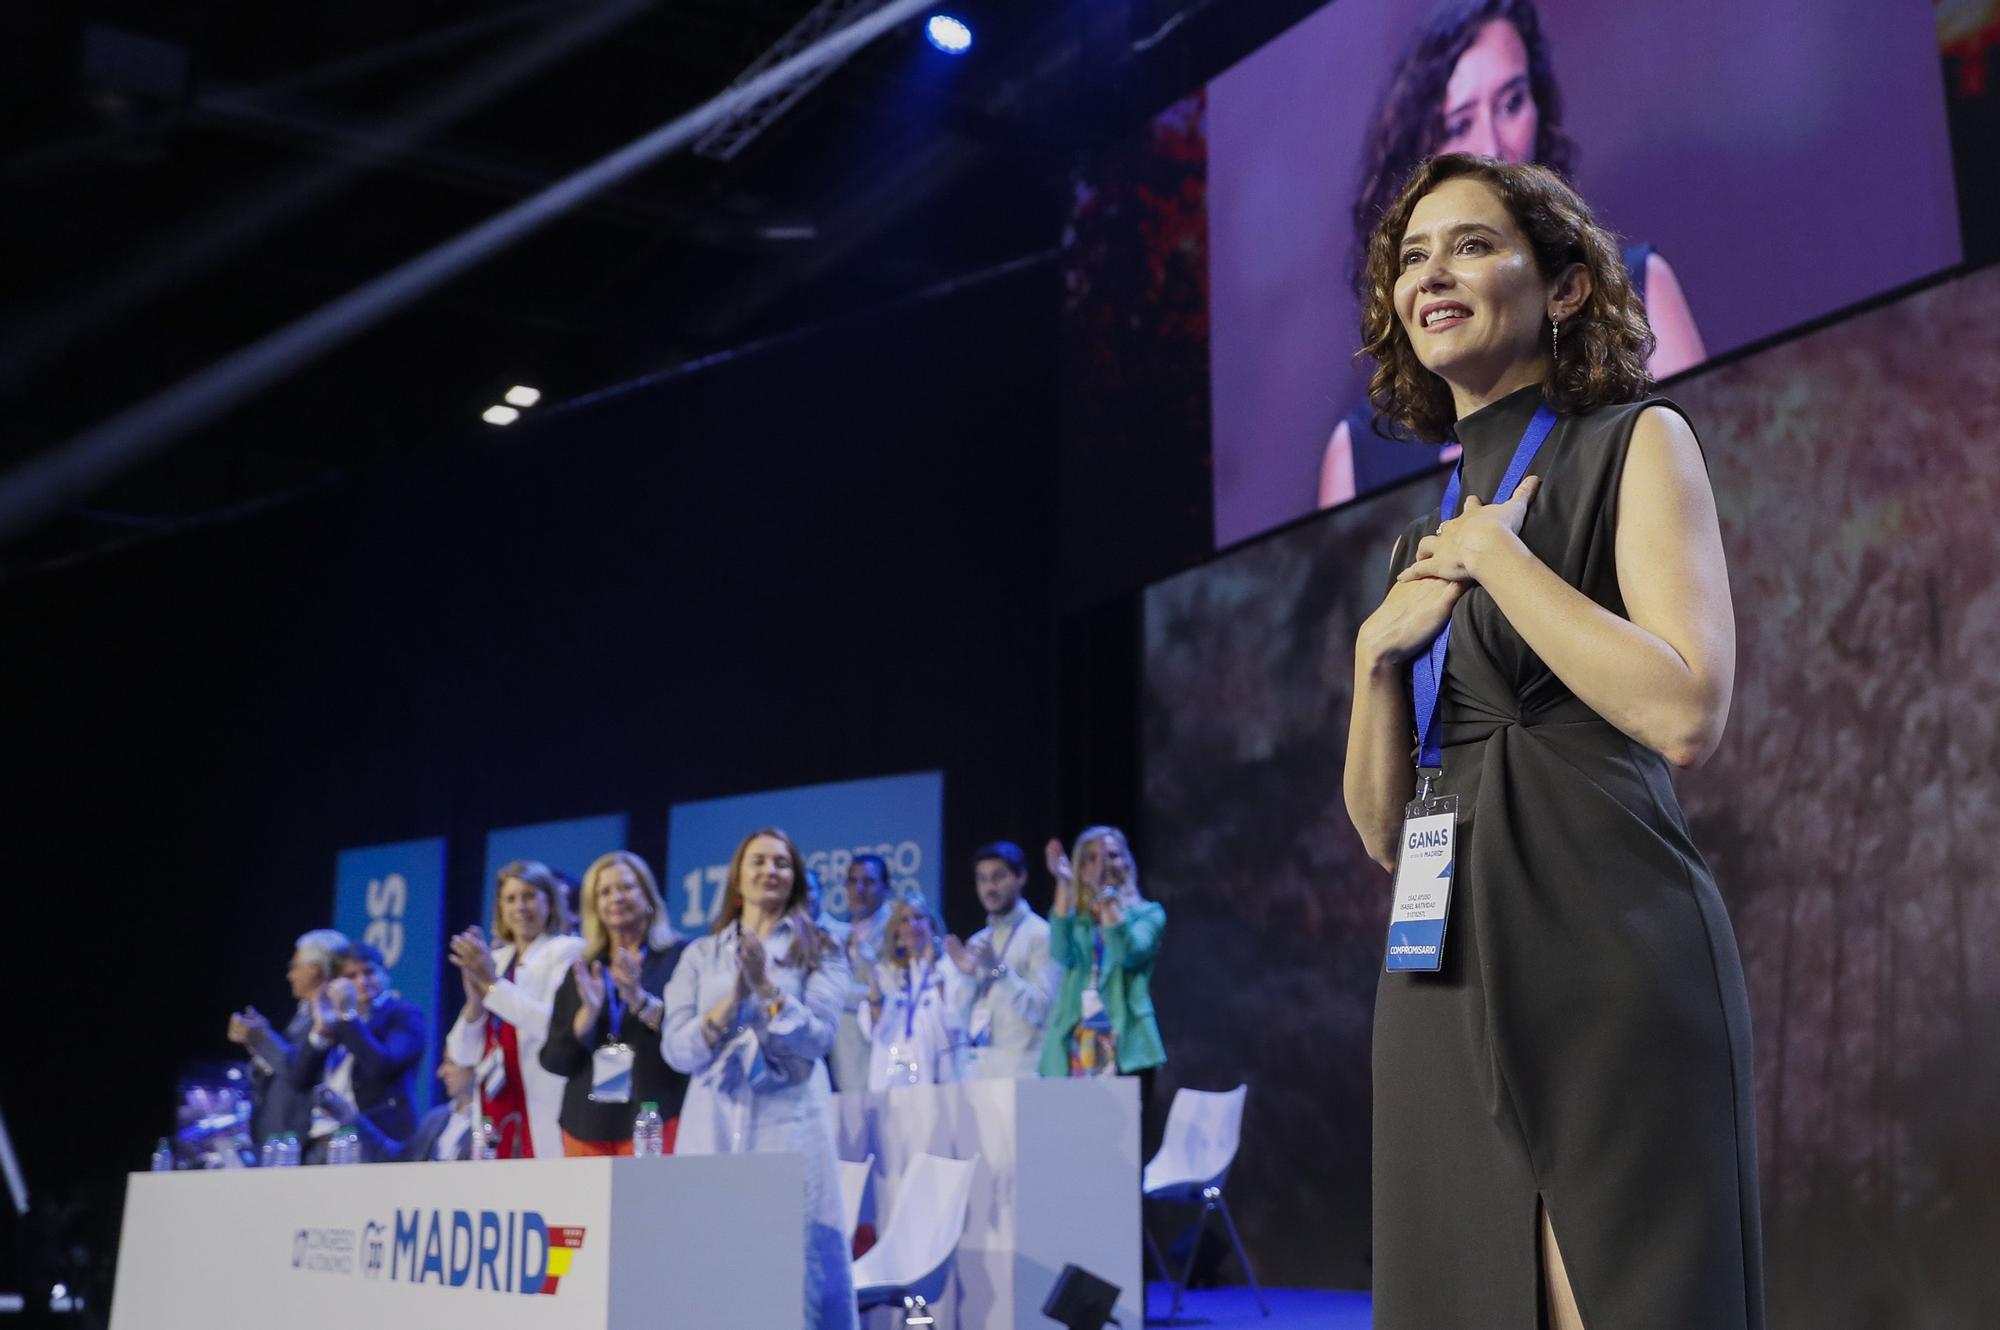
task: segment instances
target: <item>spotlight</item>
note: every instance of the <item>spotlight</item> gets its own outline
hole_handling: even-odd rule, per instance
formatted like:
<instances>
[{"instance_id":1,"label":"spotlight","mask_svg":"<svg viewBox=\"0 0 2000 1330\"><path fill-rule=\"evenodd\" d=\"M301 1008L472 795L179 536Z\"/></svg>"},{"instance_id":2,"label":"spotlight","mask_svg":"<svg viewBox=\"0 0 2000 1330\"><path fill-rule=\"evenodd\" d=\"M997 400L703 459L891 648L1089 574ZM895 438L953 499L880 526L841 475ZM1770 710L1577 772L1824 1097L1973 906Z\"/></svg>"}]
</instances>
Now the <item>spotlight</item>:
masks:
<instances>
[{"instance_id":1,"label":"spotlight","mask_svg":"<svg viewBox=\"0 0 2000 1330\"><path fill-rule=\"evenodd\" d=\"M496 404L483 411L481 418L487 423L498 426L510 425L519 419L521 412L514 407L500 404Z\"/></svg>"},{"instance_id":2,"label":"spotlight","mask_svg":"<svg viewBox=\"0 0 2000 1330\"><path fill-rule=\"evenodd\" d=\"M944 14L935 14L928 19L925 29L926 35L931 44L939 50L954 56L965 54L973 45L973 34L969 26L958 18Z\"/></svg>"},{"instance_id":3,"label":"spotlight","mask_svg":"<svg viewBox=\"0 0 2000 1330\"><path fill-rule=\"evenodd\" d=\"M530 408L538 403L542 395L539 389L523 385L516 385L509 388L504 397L505 402L519 408Z\"/></svg>"}]
</instances>

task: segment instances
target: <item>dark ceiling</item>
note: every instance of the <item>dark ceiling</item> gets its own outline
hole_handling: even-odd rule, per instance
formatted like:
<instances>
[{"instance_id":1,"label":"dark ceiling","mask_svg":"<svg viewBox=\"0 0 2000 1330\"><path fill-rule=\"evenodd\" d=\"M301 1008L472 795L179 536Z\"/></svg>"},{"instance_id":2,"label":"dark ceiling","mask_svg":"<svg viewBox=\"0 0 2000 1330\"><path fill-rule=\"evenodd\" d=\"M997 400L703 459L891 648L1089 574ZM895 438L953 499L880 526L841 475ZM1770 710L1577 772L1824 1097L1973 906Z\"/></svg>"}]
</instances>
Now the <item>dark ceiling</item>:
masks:
<instances>
[{"instance_id":1,"label":"dark ceiling","mask_svg":"<svg viewBox=\"0 0 2000 1330\"><path fill-rule=\"evenodd\" d=\"M332 6L246 4L231 0L86 0L9 8L1 18L3 242L12 258L0 308L0 466L12 469L547 186L714 95L817 5L810 0L548 0L505 6L458 0L355 0ZM732 161L681 153L625 182L60 509L0 549L0 577L59 565L160 534L268 507L486 428L476 416L515 381L538 385L553 404L774 334L871 308L1055 246L1068 178L1082 148L1127 137L1138 122L1313 6L1298 0L972 0L949 7L975 26L975 52L956 61L932 50L912 23L866 46Z\"/></svg>"}]
</instances>

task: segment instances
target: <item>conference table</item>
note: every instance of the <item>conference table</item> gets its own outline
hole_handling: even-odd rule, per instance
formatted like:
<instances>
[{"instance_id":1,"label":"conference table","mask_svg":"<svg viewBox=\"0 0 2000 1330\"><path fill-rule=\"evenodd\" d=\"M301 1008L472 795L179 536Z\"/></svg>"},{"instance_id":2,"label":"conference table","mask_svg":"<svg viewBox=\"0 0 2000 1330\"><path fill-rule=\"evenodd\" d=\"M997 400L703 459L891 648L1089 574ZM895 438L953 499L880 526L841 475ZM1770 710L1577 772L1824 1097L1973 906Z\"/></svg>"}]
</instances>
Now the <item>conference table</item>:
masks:
<instances>
[{"instance_id":1,"label":"conference table","mask_svg":"<svg viewBox=\"0 0 2000 1330\"><path fill-rule=\"evenodd\" d=\"M747 1154L636 1159L567 1159L370 1165L133 1174L129 1180L110 1322L113 1330L196 1324L207 1330L302 1330L477 1325L483 1330L604 1327L794 1327L801 1317L804 1163L796 1154ZM842 1157L876 1159L863 1220L880 1228L894 1222L899 1176L917 1152L980 1160L951 1282L934 1309L938 1330L1049 1327L1039 1308L1063 1265L1075 1263L1123 1288L1117 1314L1127 1326L1141 1321L1137 1083L1126 1080L986 1082L835 1096ZM870 1323L895 1323L882 1311Z\"/></svg>"}]
</instances>

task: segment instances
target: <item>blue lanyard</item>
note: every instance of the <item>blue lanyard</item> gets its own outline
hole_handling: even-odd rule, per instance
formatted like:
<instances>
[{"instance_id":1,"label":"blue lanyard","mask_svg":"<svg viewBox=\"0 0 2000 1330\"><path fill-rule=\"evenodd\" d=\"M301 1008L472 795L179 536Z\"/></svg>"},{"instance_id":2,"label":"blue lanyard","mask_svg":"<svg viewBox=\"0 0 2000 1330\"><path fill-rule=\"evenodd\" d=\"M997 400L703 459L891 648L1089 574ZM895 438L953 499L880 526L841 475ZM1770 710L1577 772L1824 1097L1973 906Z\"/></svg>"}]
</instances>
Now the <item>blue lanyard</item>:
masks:
<instances>
[{"instance_id":1,"label":"blue lanyard","mask_svg":"<svg viewBox=\"0 0 2000 1330\"><path fill-rule=\"evenodd\" d=\"M1442 763L1440 737L1437 722L1444 666L1452 629L1449 619L1428 651L1412 661L1412 682L1415 725L1420 740L1418 764L1420 769L1438 769ZM1558 420L1555 410L1545 401L1541 404L1516 447L1515 453L1491 502L1502 503L1509 501L1540 447ZM1449 478L1440 507L1440 522L1456 517L1461 492L1463 460Z\"/></svg>"},{"instance_id":2,"label":"blue lanyard","mask_svg":"<svg viewBox=\"0 0 2000 1330\"><path fill-rule=\"evenodd\" d=\"M620 1042L620 1033L625 1007L613 978L608 972L605 977L607 1009L607 1013L610 1019L610 1036L613 1042ZM642 944L640 951L640 962L642 970L648 948ZM643 991L643 976L641 982Z\"/></svg>"},{"instance_id":3,"label":"blue lanyard","mask_svg":"<svg viewBox=\"0 0 2000 1330\"><path fill-rule=\"evenodd\" d=\"M906 1030L905 1035L906 1041L913 1039L915 1014L922 989L916 978L914 964L907 964L905 969Z\"/></svg>"}]
</instances>

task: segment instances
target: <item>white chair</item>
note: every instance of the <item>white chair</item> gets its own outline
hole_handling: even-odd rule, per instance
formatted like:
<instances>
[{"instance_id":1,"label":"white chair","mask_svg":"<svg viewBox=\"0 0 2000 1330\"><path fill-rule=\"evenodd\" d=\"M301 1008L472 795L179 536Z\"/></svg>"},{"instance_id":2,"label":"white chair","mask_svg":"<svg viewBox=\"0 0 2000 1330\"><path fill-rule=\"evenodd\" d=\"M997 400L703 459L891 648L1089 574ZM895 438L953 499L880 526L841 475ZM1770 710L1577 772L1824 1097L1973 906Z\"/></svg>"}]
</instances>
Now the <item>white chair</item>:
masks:
<instances>
[{"instance_id":1,"label":"white chair","mask_svg":"<svg viewBox=\"0 0 2000 1330\"><path fill-rule=\"evenodd\" d=\"M876 1156L870 1153L862 1162L837 1160L839 1184L842 1197L846 1241L851 1252L867 1188Z\"/></svg>"},{"instance_id":2,"label":"white chair","mask_svg":"<svg viewBox=\"0 0 2000 1330\"><path fill-rule=\"evenodd\" d=\"M924 1154L916 1155L909 1165L896 1191L894 1211L881 1226L879 1241L854 1263L853 1276L859 1309L902 1305L904 1326L933 1325L930 1305L943 1293L966 1222L978 1157L965 1161Z\"/></svg>"},{"instance_id":3,"label":"white chair","mask_svg":"<svg viewBox=\"0 0 2000 1330\"><path fill-rule=\"evenodd\" d=\"M1170 1108L1160 1151L1145 1166L1141 1180L1144 1199L1201 1204L1202 1208L1187 1262L1175 1286L1169 1322L1178 1315L1186 1283L1194 1267L1210 1214L1218 1210L1263 1314L1268 1317L1269 1310L1221 1190L1239 1147L1247 1085L1224 1093L1178 1089ZM1164 1258L1148 1232L1148 1246L1164 1278L1173 1278Z\"/></svg>"}]
</instances>

